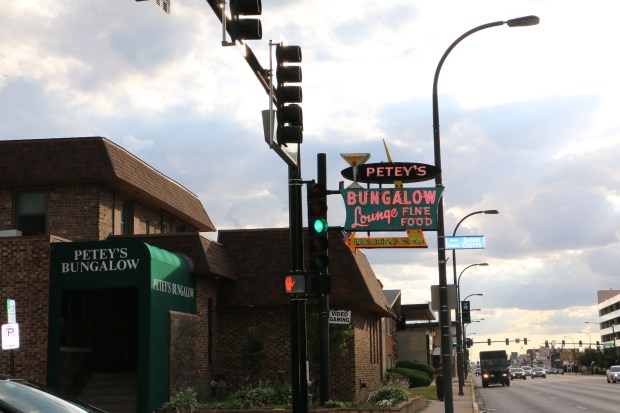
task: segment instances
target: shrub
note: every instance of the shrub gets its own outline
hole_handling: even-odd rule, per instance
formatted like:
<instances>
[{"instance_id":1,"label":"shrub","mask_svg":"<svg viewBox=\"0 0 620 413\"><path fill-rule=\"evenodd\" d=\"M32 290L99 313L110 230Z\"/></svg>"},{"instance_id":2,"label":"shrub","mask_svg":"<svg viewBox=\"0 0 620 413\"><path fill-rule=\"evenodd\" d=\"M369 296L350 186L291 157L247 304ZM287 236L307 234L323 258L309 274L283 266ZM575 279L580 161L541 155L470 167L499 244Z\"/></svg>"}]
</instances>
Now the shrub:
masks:
<instances>
[{"instance_id":1,"label":"shrub","mask_svg":"<svg viewBox=\"0 0 620 413\"><path fill-rule=\"evenodd\" d=\"M425 372L418 370L398 367L393 369L390 369L387 371L391 374L396 374L405 377L409 380L409 387L417 387L428 386L432 382L432 378L430 378Z\"/></svg>"},{"instance_id":2,"label":"shrub","mask_svg":"<svg viewBox=\"0 0 620 413\"><path fill-rule=\"evenodd\" d=\"M290 386L283 384L277 384L275 385L261 385L251 388L244 388L234 393L231 397L242 407L247 408L263 406L282 405L289 405L292 399Z\"/></svg>"},{"instance_id":3,"label":"shrub","mask_svg":"<svg viewBox=\"0 0 620 413\"><path fill-rule=\"evenodd\" d=\"M404 360L397 362L397 367L401 367L415 370L419 370L425 372L432 381L435 372L435 368L427 364L416 361L412 361Z\"/></svg>"},{"instance_id":4,"label":"shrub","mask_svg":"<svg viewBox=\"0 0 620 413\"><path fill-rule=\"evenodd\" d=\"M162 406L165 409L180 411L192 411L198 406L198 402L196 398L196 393L193 389L188 387L188 388L179 390L171 396L169 401L164 403Z\"/></svg>"},{"instance_id":5,"label":"shrub","mask_svg":"<svg viewBox=\"0 0 620 413\"><path fill-rule=\"evenodd\" d=\"M388 407L410 399L410 395L409 391L405 388L399 385L391 385L382 387L371 393L369 400L381 406Z\"/></svg>"}]
</instances>

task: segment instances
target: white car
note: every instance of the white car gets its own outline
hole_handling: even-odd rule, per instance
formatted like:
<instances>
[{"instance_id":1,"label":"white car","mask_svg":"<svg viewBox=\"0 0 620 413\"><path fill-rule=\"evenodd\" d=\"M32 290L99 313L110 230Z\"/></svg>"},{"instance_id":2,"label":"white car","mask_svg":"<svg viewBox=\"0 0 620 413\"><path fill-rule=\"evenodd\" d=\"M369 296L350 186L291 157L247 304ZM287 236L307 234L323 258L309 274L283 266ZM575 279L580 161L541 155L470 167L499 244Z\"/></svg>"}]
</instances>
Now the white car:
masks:
<instances>
[{"instance_id":1,"label":"white car","mask_svg":"<svg viewBox=\"0 0 620 413\"><path fill-rule=\"evenodd\" d=\"M610 366L608 370L606 372L607 382L610 383L612 382L615 383L620 380L620 365L613 365L615 366Z\"/></svg>"}]
</instances>

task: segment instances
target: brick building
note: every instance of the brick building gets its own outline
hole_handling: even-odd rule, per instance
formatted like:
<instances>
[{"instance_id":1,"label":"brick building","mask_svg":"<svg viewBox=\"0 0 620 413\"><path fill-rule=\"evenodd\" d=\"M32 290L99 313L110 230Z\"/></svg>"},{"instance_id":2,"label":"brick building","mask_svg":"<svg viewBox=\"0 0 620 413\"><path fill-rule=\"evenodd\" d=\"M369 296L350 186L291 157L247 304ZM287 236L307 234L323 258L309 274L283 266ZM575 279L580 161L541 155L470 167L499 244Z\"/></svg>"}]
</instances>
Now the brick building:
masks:
<instances>
[{"instance_id":1,"label":"brick building","mask_svg":"<svg viewBox=\"0 0 620 413\"><path fill-rule=\"evenodd\" d=\"M233 230L219 231L217 243L200 235L216 229L196 195L103 137L0 141L0 299L14 299L20 331L20 349L13 350L15 375L28 377L78 394L96 373L130 373L130 402L138 413L150 412L167 399L170 390L185 385L202 386L217 377L224 378L231 391L250 377L270 381L290 378L290 299L283 293L282 276L288 269L289 229ZM336 236L330 236L332 287L331 308L352 311L352 320L341 340L338 354L331 352L331 398L342 400L365 400L371 390L379 386L384 372L397 358L393 304L400 301L388 302L364 254L350 251ZM308 298L308 354L311 379L318 377L315 339L312 334L316 300ZM9 367L9 353L0 352L0 372Z\"/></svg>"}]
</instances>

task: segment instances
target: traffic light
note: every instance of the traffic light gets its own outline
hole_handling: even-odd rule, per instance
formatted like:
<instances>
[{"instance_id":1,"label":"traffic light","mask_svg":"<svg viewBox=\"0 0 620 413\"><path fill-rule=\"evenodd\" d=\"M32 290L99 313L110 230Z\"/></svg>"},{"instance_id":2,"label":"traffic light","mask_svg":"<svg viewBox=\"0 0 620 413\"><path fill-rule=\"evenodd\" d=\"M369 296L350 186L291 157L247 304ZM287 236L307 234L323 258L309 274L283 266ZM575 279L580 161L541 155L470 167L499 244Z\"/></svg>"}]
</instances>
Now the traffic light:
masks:
<instances>
[{"instance_id":1,"label":"traffic light","mask_svg":"<svg viewBox=\"0 0 620 413\"><path fill-rule=\"evenodd\" d=\"M302 143L303 139L303 115L301 106L298 104L302 102L302 86L288 85L290 83L300 83L302 80L302 73L301 66L293 64L302 62L302 54L300 46L288 46L278 45L275 50L277 66L276 72L277 84L277 90L276 94L277 102L277 122L276 137L278 144Z\"/></svg>"},{"instance_id":2,"label":"traffic light","mask_svg":"<svg viewBox=\"0 0 620 413\"><path fill-rule=\"evenodd\" d=\"M471 348L473 345L473 339L471 338L467 338L466 341L466 346L467 348Z\"/></svg>"},{"instance_id":3,"label":"traffic light","mask_svg":"<svg viewBox=\"0 0 620 413\"><path fill-rule=\"evenodd\" d=\"M329 263L328 248L327 196L327 192L325 184L312 181L307 184L307 202L308 224L308 241L309 263L309 269L320 274L326 274Z\"/></svg>"},{"instance_id":4,"label":"traffic light","mask_svg":"<svg viewBox=\"0 0 620 413\"><path fill-rule=\"evenodd\" d=\"M284 276L284 289L285 293L290 294L304 294L307 292L306 285L306 275L303 273L291 273Z\"/></svg>"},{"instance_id":5,"label":"traffic light","mask_svg":"<svg viewBox=\"0 0 620 413\"><path fill-rule=\"evenodd\" d=\"M548 340L545 340L545 347L547 347L548 349L549 345Z\"/></svg>"},{"instance_id":6,"label":"traffic light","mask_svg":"<svg viewBox=\"0 0 620 413\"><path fill-rule=\"evenodd\" d=\"M600 342L598 341L596 341L596 349L599 350L600 350Z\"/></svg>"},{"instance_id":7,"label":"traffic light","mask_svg":"<svg viewBox=\"0 0 620 413\"><path fill-rule=\"evenodd\" d=\"M561 347L564 348L565 346L565 340L562 340Z\"/></svg>"},{"instance_id":8,"label":"traffic light","mask_svg":"<svg viewBox=\"0 0 620 413\"><path fill-rule=\"evenodd\" d=\"M461 301L461 305L462 313L461 315L463 324L471 323L470 308L470 302L468 301Z\"/></svg>"},{"instance_id":9,"label":"traffic light","mask_svg":"<svg viewBox=\"0 0 620 413\"><path fill-rule=\"evenodd\" d=\"M579 340L578 345L579 343L579 347L582 347L582 340Z\"/></svg>"},{"instance_id":10,"label":"traffic light","mask_svg":"<svg viewBox=\"0 0 620 413\"><path fill-rule=\"evenodd\" d=\"M490 347L491 343L491 341L490 337L487 341L487 342Z\"/></svg>"},{"instance_id":11,"label":"traffic light","mask_svg":"<svg viewBox=\"0 0 620 413\"><path fill-rule=\"evenodd\" d=\"M524 345L527 345L527 338L524 338Z\"/></svg>"},{"instance_id":12,"label":"traffic light","mask_svg":"<svg viewBox=\"0 0 620 413\"><path fill-rule=\"evenodd\" d=\"M506 338L505 341L506 345L509 345L509 338Z\"/></svg>"},{"instance_id":13,"label":"traffic light","mask_svg":"<svg viewBox=\"0 0 620 413\"><path fill-rule=\"evenodd\" d=\"M233 40L257 40L262 38L262 25L260 19L252 18L245 18L245 16L256 16L261 15L262 9L261 0L230 0L231 21L230 28L230 35Z\"/></svg>"}]
</instances>

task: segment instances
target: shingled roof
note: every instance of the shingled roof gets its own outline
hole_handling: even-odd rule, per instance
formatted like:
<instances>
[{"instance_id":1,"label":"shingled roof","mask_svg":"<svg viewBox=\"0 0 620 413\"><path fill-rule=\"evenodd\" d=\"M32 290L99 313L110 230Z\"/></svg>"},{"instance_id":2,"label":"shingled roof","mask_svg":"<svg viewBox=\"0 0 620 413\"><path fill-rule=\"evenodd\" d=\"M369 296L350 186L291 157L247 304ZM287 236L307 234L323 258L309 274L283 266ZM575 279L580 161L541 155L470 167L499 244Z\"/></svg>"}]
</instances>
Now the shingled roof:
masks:
<instances>
[{"instance_id":1,"label":"shingled roof","mask_svg":"<svg viewBox=\"0 0 620 413\"><path fill-rule=\"evenodd\" d=\"M289 247L289 228L279 229L224 230L218 231L218 241L228 253L237 281L220 285L220 305L239 306L260 306L285 305L290 302L289 296L284 293L283 275L290 270ZM332 276L332 293L330 297L331 305L343 308L360 309L383 316L394 316L383 292L381 286L365 256L359 251L354 253L345 245L340 233L330 233L329 257L331 263L329 269Z\"/></svg>"},{"instance_id":2,"label":"shingled roof","mask_svg":"<svg viewBox=\"0 0 620 413\"><path fill-rule=\"evenodd\" d=\"M170 234L148 234L111 236L110 239L117 238L123 239L128 238L135 239L139 239L151 245L176 253L180 253L192 259L193 263L193 267L192 271L197 274L219 279L224 279L235 280L236 278L231 265L231 261L222 245L215 241L206 238L200 234L190 233L174 233Z\"/></svg>"},{"instance_id":3,"label":"shingled roof","mask_svg":"<svg viewBox=\"0 0 620 413\"><path fill-rule=\"evenodd\" d=\"M126 194L150 207L161 209L185 221L200 231L216 231L214 226L197 196L181 185L153 168L121 147L103 137L79 137L73 138L18 140L0 141L0 186L17 188L40 185L57 185L95 183L101 183L113 189Z\"/></svg>"}]
</instances>

